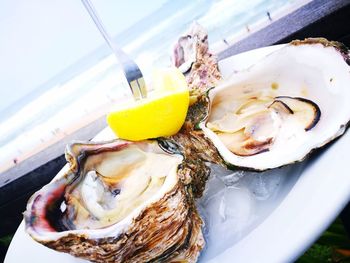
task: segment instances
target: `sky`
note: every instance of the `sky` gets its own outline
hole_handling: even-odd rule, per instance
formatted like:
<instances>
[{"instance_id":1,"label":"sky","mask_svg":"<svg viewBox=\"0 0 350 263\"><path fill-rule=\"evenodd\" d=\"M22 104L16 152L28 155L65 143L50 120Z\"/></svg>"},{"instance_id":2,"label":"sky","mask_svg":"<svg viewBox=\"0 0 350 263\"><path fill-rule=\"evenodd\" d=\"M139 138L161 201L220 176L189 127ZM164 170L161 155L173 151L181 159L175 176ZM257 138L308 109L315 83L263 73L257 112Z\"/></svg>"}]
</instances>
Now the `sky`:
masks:
<instances>
[{"instance_id":1,"label":"sky","mask_svg":"<svg viewBox=\"0 0 350 263\"><path fill-rule=\"evenodd\" d=\"M104 44L104 40L100 35L80 0L51 0L47 1L39 0L0 0L0 73L0 112L27 93L33 90L100 46ZM115 35L121 32L139 20L159 8L166 0L141 1L137 0L120 1L106 0L94 0L92 1L111 35Z\"/></svg>"}]
</instances>

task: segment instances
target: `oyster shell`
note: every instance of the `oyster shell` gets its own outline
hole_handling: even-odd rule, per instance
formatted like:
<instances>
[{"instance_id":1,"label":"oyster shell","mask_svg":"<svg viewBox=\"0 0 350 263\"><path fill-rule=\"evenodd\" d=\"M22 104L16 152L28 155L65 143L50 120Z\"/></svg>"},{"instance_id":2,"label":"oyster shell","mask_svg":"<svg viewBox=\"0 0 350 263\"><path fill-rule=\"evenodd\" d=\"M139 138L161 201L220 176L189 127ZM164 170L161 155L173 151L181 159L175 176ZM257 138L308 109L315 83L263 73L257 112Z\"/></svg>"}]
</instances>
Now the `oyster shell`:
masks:
<instances>
[{"instance_id":1,"label":"oyster shell","mask_svg":"<svg viewBox=\"0 0 350 263\"><path fill-rule=\"evenodd\" d=\"M209 88L215 86L221 78L221 75L218 68L216 56L210 53L208 43L208 35L206 30L196 22L194 22L188 32L179 38L174 47L173 54L173 64L180 69L183 73L187 73L186 76L187 82L191 93L191 97L199 96Z\"/></svg>"},{"instance_id":2,"label":"oyster shell","mask_svg":"<svg viewBox=\"0 0 350 263\"><path fill-rule=\"evenodd\" d=\"M350 119L350 65L349 52L342 44L321 39L307 39L303 41L294 41L267 56L263 60L244 71L234 74L228 81L209 91L208 99L210 104L206 118L199 125L205 135L214 145L226 163L230 166L259 170L271 169L302 160L312 151L323 146L337 137L343 134Z\"/></svg>"},{"instance_id":3,"label":"oyster shell","mask_svg":"<svg viewBox=\"0 0 350 263\"><path fill-rule=\"evenodd\" d=\"M173 62L174 66L180 69L184 73L188 72L191 68L193 63L194 63L208 51L208 35L205 29L195 21L191 26L189 30L184 35L180 36L174 47L173 52Z\"/></svg>"},{"instance_id":4,"label":"oyster shell","mask_svg":"<svg viewBox=\"0 0 350 263\"><path fill-rule=\"evenodd\" d=\"M201 228L202 222L194 206L190 181L184 182L188 172L182 154L164 151L155 140L135 143L118 140L113 142L103 143L73 143L66 148L66 158L69 162L69 166L55 177L53 181L34 194L27 204L27 210L24 214L27 232L37 241L53 249L96 262L123 262L172 261L195 262L204 244Z\"/></svg>"}]
</instances>

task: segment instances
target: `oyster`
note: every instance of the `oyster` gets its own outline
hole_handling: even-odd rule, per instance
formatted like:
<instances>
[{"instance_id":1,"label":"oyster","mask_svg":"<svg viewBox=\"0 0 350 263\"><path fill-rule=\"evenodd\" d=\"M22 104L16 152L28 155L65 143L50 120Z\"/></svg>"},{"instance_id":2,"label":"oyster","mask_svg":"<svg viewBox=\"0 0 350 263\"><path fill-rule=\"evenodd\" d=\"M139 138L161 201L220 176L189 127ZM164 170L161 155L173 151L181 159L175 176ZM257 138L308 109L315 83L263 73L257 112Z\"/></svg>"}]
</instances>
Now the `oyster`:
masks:
<instances>
[{"instance_id":1,"label":"oyster","mask_svg":"<svg viewBox=\"0 0 350 263\"><path fill-rule=\"evenodd\" d=\"M97 143L73 143L66 148L66 158L69 162L69 166L55 177L53 181L34 194L28 202L25 214L26 231L37 241L53 249L96 262L122 262L171 261L195 262L204 244L201 228L202 222L193 204L192 192L189 182L184 182L188 171L184 163L184 158L181 154L163 150L156 141L147 141L135 143L119 140L101 144Z\"/></svg>"},{"instance_id":2,"label":"oyster","mask_svg":"<svg viewBox=\"0 0 350 263\"><path fill-rule=\"evenodd\" d=\"M28 202L24 215L27 231L33 239L53 249L96 262L146 262L150 261L163 262L195 262L205 244L201 228L203 223L194 205L195 199L202 195L210 170L204 161L213 160L218 163L222 161L214 146L203 135L202 131L196 131L194 125L205 116L208 104L204 95L206 90L214 85L221 76L218 70L216 57L208 53L207 33L198 24L191 29L194 47L188 52L193 52L187 79L192 100L185 123L179 133L168 138L159 138L153 141L133 142L119 140L103 143L73 143L66 147L66 158L69 163L51 182L33 195Z\"/></svg>"},{"instance_id":3,"label":"oyster","mask_svg":"<svg viewBox=\"0 0 350 263\"><path fill-rule=\"evenodd\" d=\"M208 98L210 106L206 117L199 125L205 135L214 145L226 163L230 166L259 170L264 170L278 167L303 160L311 151L324 145L344 133L350 118L350 65L349 52L342 44L321 39L307 39L303 41L294 41L267 56L263 60L244 71L234 74L230 79L209 92Z\"/></svg>"},{"instance_id":4,"label":"oyster","mask_svg":"<svg viewBox=\"0 0 350 263\"><path fill-rule=\"evenodd\" d=\"M196 22L194 22L188 32L179 38L174 47L173 54L173 64L180 69L183 73L187 73L186 77L190 92L192 97L199 96L209 88L214 87L221 78L221 75L218 69L217 60L216 56L210 53L208 43L208 34L204 28Z\"/></svg>"},{"instance_id":5,"label":"oyster","mask_svg":"<svg viewBox=\"0 0 350 263\"><path fill-rule=\"evenodd\" d=\"M191 68L193 63L195 63L202 55L207 53L208 49L208 36L206 30L200 25L195 21L191 26L187 33L181 36L180 37L174 46L173 53L173 62L174 66L180 69L184 73L188 72Z\"/></svg>"}]
</instances>

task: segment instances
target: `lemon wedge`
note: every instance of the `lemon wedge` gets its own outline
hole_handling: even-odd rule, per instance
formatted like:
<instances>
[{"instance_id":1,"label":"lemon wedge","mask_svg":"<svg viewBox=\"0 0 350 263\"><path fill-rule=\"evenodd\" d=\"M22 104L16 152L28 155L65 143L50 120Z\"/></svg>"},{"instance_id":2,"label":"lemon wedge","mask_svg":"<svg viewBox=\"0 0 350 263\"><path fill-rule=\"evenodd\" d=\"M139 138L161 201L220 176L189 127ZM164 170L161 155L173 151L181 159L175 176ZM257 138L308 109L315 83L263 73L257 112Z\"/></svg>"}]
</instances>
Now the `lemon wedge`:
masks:
<instances>
[{"instance_id":1,"label":"lemon wedge","mask_svg":"<svg viewBox=\"0 0 350 263\"><path fill-rule=\"evenodd\" d=\"M177 68L166 69L168 70L157 71L153 77L153 86L154 90L148 93L148 98L137 101L130 101L118 106L118 108L107 115L107 123L113 131L119 138L129 140L136 141L164 136L169 136L175 134L179 131L185 120L189 104L189 93L185 77Z\"/></svg>"}]
</instances>

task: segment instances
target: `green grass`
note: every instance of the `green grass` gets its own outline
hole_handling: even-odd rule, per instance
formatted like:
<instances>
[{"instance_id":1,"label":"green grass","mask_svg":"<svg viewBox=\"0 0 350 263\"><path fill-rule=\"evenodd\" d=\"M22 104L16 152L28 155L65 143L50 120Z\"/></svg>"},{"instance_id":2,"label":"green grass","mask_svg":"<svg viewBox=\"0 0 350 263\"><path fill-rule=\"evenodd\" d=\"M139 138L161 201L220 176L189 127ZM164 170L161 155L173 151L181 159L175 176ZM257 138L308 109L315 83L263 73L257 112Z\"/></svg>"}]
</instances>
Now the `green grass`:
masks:
<instances>
[{"instance_id":1,"label":"green grass","mask_svg":"<svg viewBox=\"0 0 350 263\"><path fill-rule=\"evenodd\" d=\"M5 235L7 236L0 237L0 245L6 246L10 246L9 245L13 237L13 235Z\"/></svg>"},{"instance_id":2,"label":"green grass","mask_svg":"<svg viewBox=\"0 0 350 263\"><path fill-rule=\"evenodd\" d=\"M305 254L298 259L297 263L312 263L317 262L324 263L329 262L350 263L350 240L343 226L342 222L337 218L332 224L322 235L305 253Z\"/></svg>"}]
</instances>

